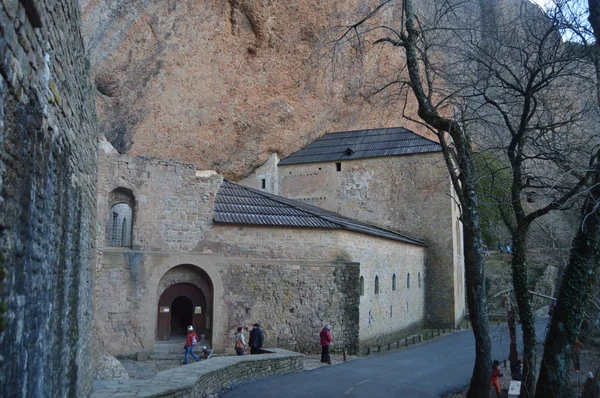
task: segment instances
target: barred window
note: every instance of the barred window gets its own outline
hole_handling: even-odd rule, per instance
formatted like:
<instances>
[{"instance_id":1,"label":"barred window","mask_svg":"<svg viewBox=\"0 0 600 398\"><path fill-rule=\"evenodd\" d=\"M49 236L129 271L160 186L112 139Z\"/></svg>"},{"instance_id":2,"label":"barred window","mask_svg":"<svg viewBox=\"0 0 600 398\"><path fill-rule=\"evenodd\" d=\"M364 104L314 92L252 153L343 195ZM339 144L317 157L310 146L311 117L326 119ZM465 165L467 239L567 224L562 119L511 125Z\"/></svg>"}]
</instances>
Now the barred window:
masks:
<instances>
[{"instance_id":1,"label":"barred window","mask_svg":"<svg viewBox=\"0 0 600 398\"><path fill-rule=\"evenodd\" d=\"M108 234L108 245L114 247L130 247L131 245L132 209L127 203L117 203L111 207Z\"/></svg>"}]
</instances>

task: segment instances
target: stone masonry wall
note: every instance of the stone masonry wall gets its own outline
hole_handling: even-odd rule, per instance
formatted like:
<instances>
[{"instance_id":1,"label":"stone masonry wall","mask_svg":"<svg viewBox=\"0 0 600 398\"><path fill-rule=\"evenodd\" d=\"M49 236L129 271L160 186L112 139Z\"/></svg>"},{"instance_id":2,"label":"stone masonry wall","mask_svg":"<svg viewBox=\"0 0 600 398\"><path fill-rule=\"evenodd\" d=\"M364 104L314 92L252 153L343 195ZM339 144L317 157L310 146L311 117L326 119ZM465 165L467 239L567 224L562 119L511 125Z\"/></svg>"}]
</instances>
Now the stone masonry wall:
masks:
<instances>
[{"instance_id":1,"label":"stone masonry wall","mask_svg":"<svg viewBox=\"0 0 600 398\"><path fill-rule=\"evenodd\" d=\"M359 320L359 294L357 286L359 267L357 263L297 262L263 262L255 260L237 260L231 262L230 266L220 272L226 293L224 299L231 336L238 325L250 325L258 321L265 332L265 347L279 347L301 352L320 352L319 333L326 322L333 325L334 344L331 349L341 350L345 345L352 354L358 352ZM233 353L233 342L229 350Z\"/></svg>"},{"instance_id":2,"label":"stone masonry wall","mask_svg":"<svg viewBox=\"0 0 600 398\"><path fill-rule=\"evenodd\" d=\"M425 311L425 248L357 233L333 230L217 225L205 236L206 240L198 247L222 253L228 256L241 256L266 259L347 261L360 263L360 272L355 281L357 288L360 276L364 278L364 296L360 297L359 345L384 340L385 335L392 339L409 328L423 323ZM375 276L379 276L380 294L374 294L374 284ZM409 272L412 276L411 287L407 288L406 279ZM392 277L396 274L396 290L392 292ZM246 318L233 319L239 323ZM420 287L418 281L419 273L421 277Z\"/></svg>"},{"instance_id":3,"label":"stone masonry wall","mask_svg":"<svg viewBox=\"0 0 600 398\"><path fill-rule=\"evenodd\" d=\"M79 27L80 15L77 2L70 0L52 1L0 0L0 357L0 397L44 397L89 396L92 388L91 354L93 259L92 253L95 198L97 132L93 98L82 40Z\"/></svg>"},{"instance_id":4,"label":"stone masonry wall","mask_svg":"<svg viewBox=\"0 0 600 398\"><path fill-rule=\"evenodd\" d=\"M423 240L427 246L426 298L426 321L431 324L453 326L464 313L464 294L460 285L464 284L459 269L463 265L462 255L457 249L456 225L458 217L452 198L452 189L441 153L432 153L409 156L382 157L341 162L341 171L337 171L335 162L279 166L280 195L318 206L354 218L405 233L409 236Z\"/></svg>"},{"instance_id":5,"label":"stone masonry wall","mask_svg":"<svg viewBox=\"0 0 600 398\"><path fill-rule=\"evenodd\" d=\"M344 345L355 352L362 340L400 332L423 321L423 289L399 289L407 273L424 275L424 247L356 233L336 230L213 224L212 217L215 196L222 179L217 175L200 178L192 166L169 161L115 154L108 150L100 156L98 184L98 231L99 253L96 283L96 329L99 341L111 354L125 354L152 348L156 337L157 305L165 275L180 265L176 281L196 284L201 290L205 282L212 284L215 296L206 298L213 305L208 333L216 350L232 350L231 338L236 327L261 322L267 332L268 342L284 348L313 351L318 349L318 333L325 322L333 324L337 347ZM132 247L106 247L105 232L108 221L111 192L118 188L128 190L135 199ZM381 293L375 297L368 291L363 298L359 298L359 282L361 274L370 285L377 274L381 279ZM392 272L397 272L398 291L389 292Z\"/></svg>"},{"instance_id":6,"label":"stone masonry wall","mask_svg":"<svg viewBox=\"0 0 600 398\"><path fill-rule=\"evenodd\" d=\"M104 398L108 396L117 396L121 398L131 397L164 398L203 397L239 381L299 371L303 370L303 359L301 354L280 349L273 349L268 353L257 355L212 357L209 361L203 361L199 363L192 363L184 367L179 367L160 372L154 377L141 383L137 380L101 381L96 382L96 389L90 398Z\"/></svg>"}]
</instances>

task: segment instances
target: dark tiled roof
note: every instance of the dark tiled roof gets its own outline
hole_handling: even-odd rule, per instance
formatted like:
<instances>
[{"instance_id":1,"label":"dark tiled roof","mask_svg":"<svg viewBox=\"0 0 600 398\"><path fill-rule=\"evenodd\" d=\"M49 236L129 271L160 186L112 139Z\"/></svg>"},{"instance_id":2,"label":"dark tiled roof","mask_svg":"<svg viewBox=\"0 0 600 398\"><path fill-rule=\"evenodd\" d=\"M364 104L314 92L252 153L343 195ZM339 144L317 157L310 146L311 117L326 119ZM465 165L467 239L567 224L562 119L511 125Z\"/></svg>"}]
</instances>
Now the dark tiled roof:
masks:
<instances>
[{"instance_id":1,"label":"dark tiled roof","mask_svg":"<svg viewBox=\"0 0 600 398\"><path fill-rule=\"evenodd\" d=\"M300 227L332 229L341 229L423 246L423 242L394 232L344 217L336 213L330 212L315 206L309 205L289 199L249 188L224 180L217 194L215 202L214 223L273 226Z\"/></svg>"},{"instance_id":2,"label":"dark tiled roof","mask_svg":"<svg viewBox=\"0 0 600 398\"><path fill-rule=\"evenodd\" d=\"M280 161L278 165L286 165L304 163L327 162L359 159L373 157L406 155L441 151L441 146L437 143L402 127L385 128L332 133L326 134L302 149Z\"/></svg>"}]
</instances>

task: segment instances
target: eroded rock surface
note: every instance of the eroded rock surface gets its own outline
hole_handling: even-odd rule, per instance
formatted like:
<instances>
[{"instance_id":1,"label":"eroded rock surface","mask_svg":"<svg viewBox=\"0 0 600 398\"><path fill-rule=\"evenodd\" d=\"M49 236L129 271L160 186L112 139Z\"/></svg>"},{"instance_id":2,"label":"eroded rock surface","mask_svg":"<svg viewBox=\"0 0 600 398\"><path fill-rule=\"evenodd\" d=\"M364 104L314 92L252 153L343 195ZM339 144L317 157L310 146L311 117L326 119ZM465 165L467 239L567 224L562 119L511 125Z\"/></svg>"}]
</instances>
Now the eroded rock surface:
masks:
<instances>
[{"instance_id":1,"label":"eroded rock surface","mask_svg":"<svg viewBox=\"0 0 600 398\"><path fill-rule=\"evenodd\" d=\"M332 60L332 54L318 50L330 27L355 21L376 3L372 1L325 2L318 0L284 1L252 0L177 1L81 0L86 47L91 63L102 130L117 150L135 155L145 155L196 163L200 169L215 169L231 177L243 176L265 161L272 152L288 155L328 131L399 125L419 130L417 126L402 119L397 99L364 107L367 96L378 82L384 82L387 73L394 74L398 70L389 67L401 59L401 52L385 49L370 52L361 64L355 56L324 71L323 65ZM395 18L390 12L381 18Z\"/></svg>"}]
</instances>

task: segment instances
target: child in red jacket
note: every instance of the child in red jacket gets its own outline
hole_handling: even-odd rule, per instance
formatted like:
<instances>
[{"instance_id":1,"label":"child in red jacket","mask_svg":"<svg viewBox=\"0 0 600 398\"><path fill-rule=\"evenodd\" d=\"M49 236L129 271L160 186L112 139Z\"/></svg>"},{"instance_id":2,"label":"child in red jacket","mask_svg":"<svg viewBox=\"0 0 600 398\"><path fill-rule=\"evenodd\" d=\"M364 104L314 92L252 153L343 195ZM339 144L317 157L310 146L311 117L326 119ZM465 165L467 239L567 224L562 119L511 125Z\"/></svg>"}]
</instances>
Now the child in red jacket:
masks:
<instances>
[{"instance_id":1,"label":"child in red jacket","mask_svg":"<svg viewBox=\"0 0 600 398\"><path fill-rule=\"evenodd\" d=\"M184 364L188 364L188 356L191 354L195 361L199 362L200 360L197 355L193 351L194 347L199 340L197 335L194 331L193 326L189 325L187 328L188 331L185 346L185 351Z\"/></svg>"},{"instance_id":2,"label":"child in red jacket","mask_svg":"<svg viewBox=\"0 0 600 398\"><path fill-rule=\"evenodd\" d=\"M497 397L500 398L501 396L501 391L500 387L499 378L503 376L502 371L501 373L500 365L499 361L495 360L494 359L492 366L492 370L491 383L494 387L495 388Z\"/></svg>"}]
</instances>

